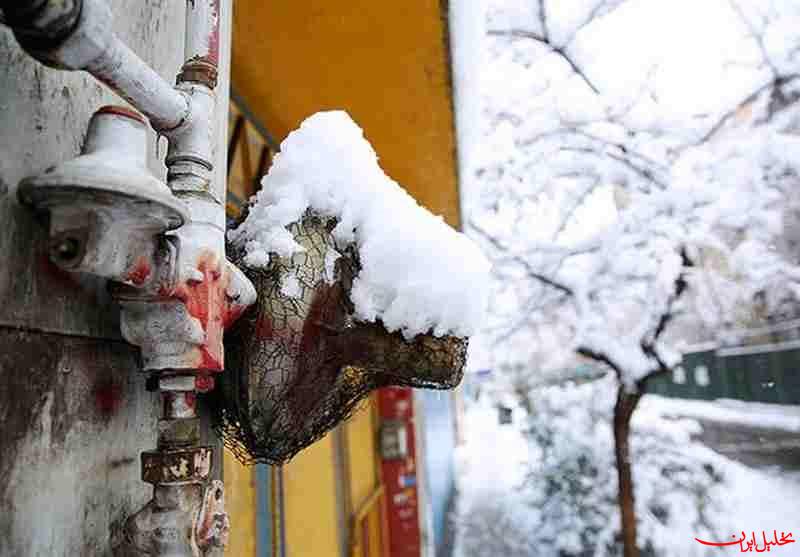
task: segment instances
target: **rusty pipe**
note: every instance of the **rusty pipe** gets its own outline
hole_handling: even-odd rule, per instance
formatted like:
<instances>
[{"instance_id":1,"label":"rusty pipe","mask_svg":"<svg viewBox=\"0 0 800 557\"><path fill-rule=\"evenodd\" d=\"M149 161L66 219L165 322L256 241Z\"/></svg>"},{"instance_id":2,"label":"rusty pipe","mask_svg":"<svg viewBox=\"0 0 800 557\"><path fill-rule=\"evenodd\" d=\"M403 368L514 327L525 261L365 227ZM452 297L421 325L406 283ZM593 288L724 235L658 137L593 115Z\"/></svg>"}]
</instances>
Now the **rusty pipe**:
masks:
<instances>
[{"instance_id":1,"label":"rusty pipe","mask_svg":"<svg viewBox=\"0 0 800 557\"><path fill-rule=\"evenodd\" d=\"M111 10L103 0L3 0L3 11L6 21L23 49L34 58L49 66L70 70L85 70L114 91L147 117L155 130L165 132L177 128L189 114L190 108L186 95L175 89L127 46L113 31Z\"/></svg>"},{"instance_id":2,"label":"rusty pipe","mask_svg":"<svg viewBox=\"0 0 800 557\"><path fill-rule=\"evenodd\" d=\"M219 39L220 5L219 0L187 0L186 7L185 44L184 48L185 62L184 66L178 77L179 82L191 81L202 83L212 90L216 87L219 56Z\"/></svg>"}]
</instances>

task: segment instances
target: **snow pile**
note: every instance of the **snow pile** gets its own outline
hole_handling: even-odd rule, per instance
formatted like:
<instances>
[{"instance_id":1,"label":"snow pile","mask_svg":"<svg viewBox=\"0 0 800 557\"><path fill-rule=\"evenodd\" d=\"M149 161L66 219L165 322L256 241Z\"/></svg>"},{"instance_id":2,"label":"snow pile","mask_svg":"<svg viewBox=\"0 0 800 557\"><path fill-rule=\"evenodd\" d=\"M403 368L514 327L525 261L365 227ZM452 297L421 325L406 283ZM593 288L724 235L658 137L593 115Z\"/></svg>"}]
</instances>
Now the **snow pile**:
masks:
<instances>
[{"instance_id":1,"label":"snow pile","mask_svg":"<svg viewBox=\"0 0 800 557\"><path fill-rule=\"evenodd\" d=\"M487 302L490 265L480 249L469 239L423 208L379 167L376 153L347 113L342 111L328 111L312 115L281 144L281 150L269 172L262 180L262 187L245 221L228 237L246 251L245 264L255 267L267 267L272 253L285 258L302 250L286 227L299 220L308 209L339 220L333 233L338 245L357 244L362 267L350 291L357 318L366 321L381 320L388 331L400 330L408 337L431 331L436 335L470 336L481 326Z\"/></svg>"},{"instance_id":2,"label":"snow pile","mask_svg":"<svg viewBox=\"0 0 800 557\"><path fill-rule=\"evenodd\" d=\"M531 392L528 406L534 412L507 447L497 447L488 455L483 445L499 443L501 433L484 412L469 411L467 454L463 455L469 472L460 485L466 505L462 507L458 545L461 557L492 555L559 557L618 557L622 552L618 539L620 527L611 417L616 383L611 377L585 384L548 387ZM728 534L724 514L725 460L691 440L691 435L697 432L698 424L690 420L668 421L657 416L636 414L631 440L640 544L645 553L665 557L701 557L707 550L693 539L716 539ZM503 481L489 491L479 480L496 484L497 454L516 454L528 442L528 465L501 475L516 478L515 486ZM477 418L485 422L480 428L473 425ZM490 522L504 525L500 532Z\"/></svg>"},{"instance_id":3,"label":"snow pile","mask_svg":"<svg viewBox=\"0 0 800 557\"><path fill-rule=\"evenodd\" d=\"M522 424L498 427L496 414L482 401L469 407L466 416L467 442L459 456L463 473L459 480L459 515L456 546L458 557L483 557L487 555L558 557L618 557L623 553L618 538L620 526L611 421L616 381L608 378L579 385L569 384L530 391L528 403L533 412ZM747 468L692 440L702 429L693 419L667 419L660 397L647 395L633 417L631 443L641 554L663 557L708 557L719 554L718 548L701 545L694 540L725 541L744 531L791 531L800 490L800 478ZM740 408L725 401L724 406Z\"/></svg>"},{"instance_id":4,"label":"snow pile","mask_svg":"<svg viewBox=\"0 0 800 557\"><path fill-rule=\"evenodd\" d=\"M687 417L695 419L727 424L732 424L754 428L771 429L800 433L800 407L793 405L770 404L726 399L711 401L688 400L668 398L655 395L649 395L641 401L639 411L668 417Z\"/></svg>"}]
</instances>

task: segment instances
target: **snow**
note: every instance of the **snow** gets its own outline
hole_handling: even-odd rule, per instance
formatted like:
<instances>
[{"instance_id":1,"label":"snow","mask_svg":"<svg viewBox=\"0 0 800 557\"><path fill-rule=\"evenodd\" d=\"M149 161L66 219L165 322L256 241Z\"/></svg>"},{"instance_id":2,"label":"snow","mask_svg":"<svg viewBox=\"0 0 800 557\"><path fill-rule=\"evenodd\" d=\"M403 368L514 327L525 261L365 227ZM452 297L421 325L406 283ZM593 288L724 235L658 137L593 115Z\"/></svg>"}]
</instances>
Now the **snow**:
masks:
<instances>
[{"instance_id":1,"label":"snow","mask_svg":"<svg viewBox=\"0 0 800 557\"><path fill-rule=\"evenodd\" d=\"M491 368L492 395L500 402L510 393L526 398L530 414L509 430L496 425L497 416L480 401L468 411L468 442L463 451L458 556L615 557L622 554L611 419L618 385L638 390L642 378L671 367L677 380L687 380L681 356L702 340L716 348L729 330L796 315L800 296L800 198L797 193L800 153L800 91L797 80L800 3L752 0L694 0L618 2L614 0L486 0L489 35L484 40L482 142L475 154L475 189L468 198L466 221L494 260L491 310L473 369ZM693 538L722 541L744 532L792 531L800 498L800 477L788 471L752 470L702 445L698 439L713 439L712 422L753 429L753 443L762 448L764 428L798 432L797 408L730 401L681 401L646 395L632 418L631 454L642 553L668 557L712 556L720 551L699 545ZM606 378L576 386L566 381L583 362L576 353L615 368ZM708 370L692 371L697 384L709 381ZM759 350L763 347L722 348L719 354Z\"/></svg>"},{"instance_id":2,"label":"snow","mask_svg":"<svg viewBox=\"0 0 800 557\"><path fill-rule=\"evenodd\" d=\"M492 308L485 332L497 366L556 359L555 353L592 352L611 362L629 388L651 373L680 362L684 344L713 339L725 327L740 326L764 315L792 315L800 298L800 269L796 246L800 232L800 200L796 193L800 140L797 134L800 102L792 101L793 81L780 93L790 105L782 112L771 114L772 93L766 89L749 106L737 107L737 103L770 80L764 76L772 70L791 80L797 66L797 30L783 20L798 21L799 11L777 2L711 0L698 7L700 17L685 18L696 6L689 0L674 3L585 0L535 3L522 0L489 0L487 27L493 32L485 39L483 143L476 155L476 191L467 204L469 229L485 244L495 263ZM677 43L668 22L679 22L685 32ZM555 341L544 340L543 328L560 330ZM715 126L726 113L735 114L726 125ZM678 284L687 285L675 300ZM759 47L756 31L766 42Z\"/></svg>"},{"instance_id":3,"label":"snow","mask_svg":"<svg viewBox=\"0 0 800 557\"><path fill-rule=\"evenodd\" d=\"M467 405L464 428L466 440L459 453L459 513L455 556L551 557L588 554L597 557L609 557L622 554L615 536L619 529L610 417L615 382L603 380L581 385L556 387L537 391L532 399L540 417L526 416L520 407L515 409L515 424L499 426L495 409L485 396ZM733 535L778 531L797 533L796 514L800 491L800 476L748 468L692 440L702 429L696 420L665 415L657 405L645 403L653 397L647 395L634 416L631 443L640 543L650 543L659 557L711 557L720 551L697 543L695 537L709 541L727 541ZM794 555L785 547L781 554Z\"/></svg>"},{"instance_id":4,"label":"snow","mask_svg":"<svg viewBox=\"0 0 800 557\"><path fill-rule=\"evenodd\" d=\"M686 400L652 395L648 395L640 403L639 412L659 414L666 417L679 416L722 423L742 425L756 428L773 429L800 433L800 408L796 405L785 405L749 402L727 399L720 399L713 401Z\"/></svg>"},{"instance_id":5,"label":"snow","mask_svg":"<svg viewBox=\"0 0 800 557\"><path fill-rule=\"evenodd\" d=\"M327 249L324 259L324 278L327 284L332 284L335 280L335 266L336 262L341 256L341 254L332 248Z\"/></svg>"},{"instance_id":6,"label":"snow","mask_svg":"<svg viewBox=\"0 0 800 557\"><path fill-rule=\"evenodd\" d=\"M365 321L381 321L389 331L402 331L406 338L431 331L438 336L449 334L464 337L472 335L482 324L488 296L490 264L476 244L422 207L396 182L387 176L379 166L377 156L358 125L343 111L326 111L312 115L284 140L245 221L228 235L231 240L246 250L245 265L265 268L273 255L285 257L302 250L286 227L299 220L308 209L339 220L333 234L339 246L356 243L362 268L355 278L351 293L356 318Z\"/></svg>"},{"instance_id":7,"label":"snow","mask_svg":"<svg viewBox=\"0 0 800 557\"><path fill-rule=\"evenodd\" d=\"M290 298L299 298L301 294L301 289L299 281L296 275L292 274L287 274L282 277L281 284L281 294Z\"/></svg>"}]
</instances>

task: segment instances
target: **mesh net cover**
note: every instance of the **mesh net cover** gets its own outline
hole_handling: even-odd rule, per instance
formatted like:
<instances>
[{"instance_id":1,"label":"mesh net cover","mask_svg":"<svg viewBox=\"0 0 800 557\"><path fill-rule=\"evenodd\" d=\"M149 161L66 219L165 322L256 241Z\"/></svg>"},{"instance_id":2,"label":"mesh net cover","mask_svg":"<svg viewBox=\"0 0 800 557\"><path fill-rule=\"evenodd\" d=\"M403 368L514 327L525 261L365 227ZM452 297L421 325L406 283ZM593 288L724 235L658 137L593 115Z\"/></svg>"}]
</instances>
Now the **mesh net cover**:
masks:
<instances>
[{"instance_id":1,"label":"mesh net cover","mask_svg":"<svg viewBox=\"0 0 800 557\"><path fill-rule=\"evenodd\" d=\"M379 323L355 322L349 294L352 281L359 269L358 256L353 246L341 249L331 234L337 220L307 212L303 219L289 227L295 239L306 250L289 257L272 256L268 268L249 268L243 264L241 252L228 246L228 254L253 283L258 293L258 300L225 335L225 356L226 368L210 398L216 428L228 446L242 462L277 464L285 462L348 417L370 392L384 386L405 386L446 390L455 387L462 378L468 340L451 336L420 335L408 341L398 332L390 333ZM331 273L331 249L340 252ZM326 254L329 265L326 273Z\"/></svg>"}]
</instances>

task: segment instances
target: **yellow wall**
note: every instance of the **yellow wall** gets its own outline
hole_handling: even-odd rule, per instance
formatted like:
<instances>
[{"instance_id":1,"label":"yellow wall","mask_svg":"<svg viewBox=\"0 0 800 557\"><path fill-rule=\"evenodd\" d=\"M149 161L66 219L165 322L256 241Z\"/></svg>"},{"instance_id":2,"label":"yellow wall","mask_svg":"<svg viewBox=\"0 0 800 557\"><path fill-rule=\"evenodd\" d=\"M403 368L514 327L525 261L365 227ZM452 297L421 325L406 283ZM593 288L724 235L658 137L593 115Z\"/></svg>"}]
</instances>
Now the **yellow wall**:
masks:
<instances>
[{"instance_id":1,"label":"yellow wall","mask_svg":"<svg viewBox=\"0 0 800 557\"><path fill-rule=\"evenodd\" d=\"M291 556L335 557L339 555L338 522L335 496L333 447L332 436L328 435L314 445L298 454L284 469L285 513L286 542Z\"/></svg>"},{"instance_id":2,"label":"yellow wall","mask_svg":"<svg viewBox=\"0 0 800 557\"><path fill-rule=\"evenodd\" d=\"M376 413L372 398L346 423L347 457L351 507L349 511L350 519L350 528L357 528L351 532L351 537L358 537L358 545L367 547L360 550L360 555L380 555L381 533L380 501L373 504L363 524L354 524L353 519L357 513L364 510L365 503L380 485L380 464L377 444L378 430Z\"/></svg>"},{"instance_id":3,"label":"yellow wall","mask_svg":"<svg viewBox=\"0 0 800 557\"><path fill-rule=\"evenodd\" d=\"M224 452L223 471L223 478L226 487L225 494L226 509L232 521L228 546L226 548L226 554L232 556L254 556L256 552L256 509L255 468L241 465L227 448Z\"/></svg>"},{"instance_id":4,"label":"yellow wall","mask_svg":"<svg viewBox=\"0 0 800 557\"><path fill-rule=\"evenodd\" d=\"M350 497L353 507L352 511L356 511L375 489L378 484L378 470L376 440L376 434L373 417L372 403L363 406L347 423L347 444L350 481Z\"/></svg>"},{"instance_id":5,"label":"yellow wall","mask_svg":"<svg viewBox=\"0 0 800 557\"><path fill-rule=\"evenodd\" d=\"M440 0L383 1L359 0L299 2L295 0L237 0L234 12L234 30L232 52L232 85L276 138L280 141L306 117L319 110L346 108L378 152L383 168L423 204L455 226L459 224L454 128L446 32Z\"/></svg>"}]
</instances>

